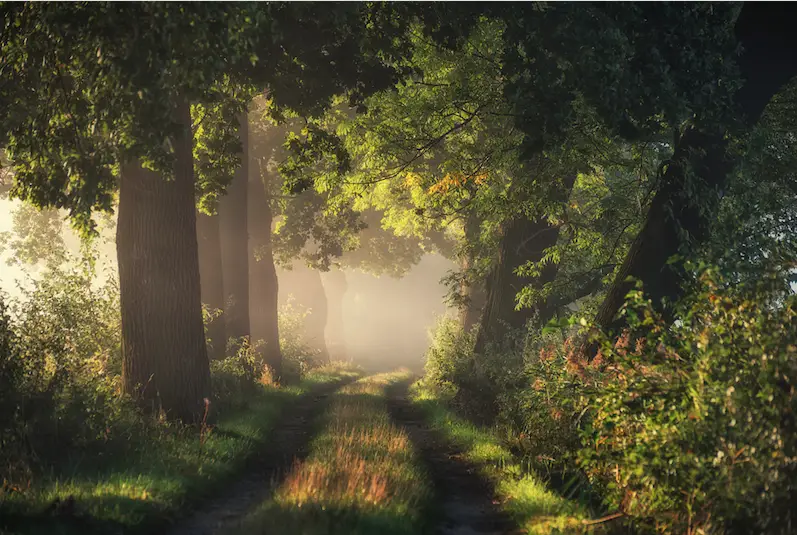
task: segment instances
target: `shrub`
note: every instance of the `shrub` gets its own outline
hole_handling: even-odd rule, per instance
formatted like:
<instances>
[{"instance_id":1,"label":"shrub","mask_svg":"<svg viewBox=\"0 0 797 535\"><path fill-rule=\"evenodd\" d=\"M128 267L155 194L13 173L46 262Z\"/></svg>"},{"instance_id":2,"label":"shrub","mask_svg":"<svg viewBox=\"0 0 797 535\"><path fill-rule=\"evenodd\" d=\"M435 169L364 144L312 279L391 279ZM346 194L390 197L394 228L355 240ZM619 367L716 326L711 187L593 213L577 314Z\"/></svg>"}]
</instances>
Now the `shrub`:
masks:
<instances>
[{"instance_id":1,"label":"shrub","mask_svg":"<svg viewBox=\"0 0 797 535\"><path fill-rule=\"evenodd\" d=\"M564 332L538 333L525 350L524 365L521 371L520 385L503 390L499 396L499 422L508 428L510 440L539 468L557 472L570 471L581 445L580 427L584 421L590 393L594 391L598 374L597 367L584 363L572 336L568 338Z\"/></svg>"},{"instance_id":2,"label":"shrub","mask_svg":"<svg viewBox=\"0 0 797 535\"><path fill-rule=\"evenodd\" d=\"M465 332L457 320L449 317L444 317L439 320L434 332L433 339L425 359L425 371L428 384L432 384L450 399L452 404L461 412L473 419L483 422L492 422L496 418L501 402L501 393L517 388L522 379L523 355L515 343L516 337L526 333L513 332L506 336L506 345L487 347L484 355L475 355L474 348L476 329Z\"/></svg>"},{"instance_id":3,"label":"shrub","mask_svg":"<svg viewBox=\"0 0 797 535\"><path fill-rule=\"evenodd\" d=\"M228 339L227 350L227 357L222 360L210 360L211 382L213 393L213 400L223 406L234 406L241 405L255 390L261 375L261 367L258 362L258 350L262 342L253 345L247 337Z\"/></svg>"},{"instance_id":4,"label":"shrub","mask_svg":"<svg viewBox=\"0 0 797 535\"><path fill-rule=\"evenodd\" d=\"M310 309L296 305L291 297L288 302L281 306L278 317L280 337L280 346L283 358L283 382L289 384L297 382L311 369L322 364L319 359L320 352L312 347L307 343L304 335L306 318L310 315Z\"/></svg>"},{"instance_id":5,"label":"shrub","mask_svg":"<svg viewBox=\"0 0 797 535\"><path fill-rule=\"evenodd\" d=\"M85 262L75 267L53 266L16 301L11 314L0 305L0 425L0 470L8 481L18 479L21 473L56 460L70 450L100 447L107 449L113 441L121 446L144 425L142 417L129 401L119 395L121 362L118 293L113 279L100 286L96 284L92 263Z\"/></svg>"},{"instance_id":6,"label":"shrub","mask_svg":"<svg viewBox=\"0 0 797 535\"><path fill-rule=\"evenodd\" d=\"M721 289L721 277L707 269L700 279L701 287L692 300L680 307L679 318L671 328L642 300L641 292L634 292L624 311L631 327L616 345L603 338L601 353L605 363L606 379L590 404L591 424L586 427L579 461L593 479L603 485L609 504L634 519L638 528L666 532L693 533L725 532L740 533L792 533L797 522L794 505L797 501L797 338L797 302L794 296L773 295L770 284L750 289Z\"/></svg>"}]
</instances>

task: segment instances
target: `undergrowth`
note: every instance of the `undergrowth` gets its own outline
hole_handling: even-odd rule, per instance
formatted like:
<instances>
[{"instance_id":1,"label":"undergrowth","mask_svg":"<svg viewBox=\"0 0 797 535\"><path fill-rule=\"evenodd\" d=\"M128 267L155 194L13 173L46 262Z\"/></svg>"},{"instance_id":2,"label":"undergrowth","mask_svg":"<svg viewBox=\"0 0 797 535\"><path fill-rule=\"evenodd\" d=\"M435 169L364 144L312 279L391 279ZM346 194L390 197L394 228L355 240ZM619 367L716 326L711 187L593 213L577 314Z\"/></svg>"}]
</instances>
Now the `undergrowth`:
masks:
<instances>
[{"instance_id":1,"label":"undergrowth","mask_svg":"<svg viewBox=\"0 0 797 535\"><path fill-rule=\"evenodd\" d=\"M515 457L503 442L493 431L481 428L455 413L450 407L451 393L440 390L427 380L422 380L411 386L410 397L412 403L420 407L430 427L439 432L462 452L463 458L477 466L483 475L494 483L502 511L506 511L529 534L580 533L586 530L584 520L588 515L587 509L576 501L552 492L540 478Z\"/></svg>"},{"instance_id":2,"label":"undergrowth","mask_svg":"<svg viewBox=\"0 0 797 535\"><path fill-rule=\"evenodd\" d=\"M681 302L672 304L670 319L658 314L639 288L631 293L621 312L626 329L620 333L602 332L583 318L526 333L525 342L511 350L489 347L483 355L473 353L472 337L450 322L442 324L427 361L427 376L415 399L432 398L430 418L477 457L486 446L474 437L475 427L447 409L448 405L470 418L486 399L495 403L491 422L514 452L536 473L549 480L561 492L574 494L584 491L580 498L614 528L637 533L737 534L793 534L797 493L797 330L797 302L781 273L761 273L758 280L741 284L726 281L716 268L692 265L694 290ZM599 351L586 354L592 343Z\"/></svg>"},{"instance_id":3,"label":"undergrowth","mask_svg":"<svg viewBox=\"0 0 797 535\"><path fill-rule=\"evenodd\" d=\"M109 452L103 455L91 455L77 451L71 452L63 462L46 474L39 474L29 487L16 492L5 492L0 499L0 513L5 529L12 533L86 533L133 532L146 533L186 506L210 494L240 469L247 458L263 445L281 412L299 397L323 384L355 376L360 372L340 365L333 365L312 371L300 385L283 388L260 386L249 399L247 406L226 414L201 437L195 428L173 424L153 426L145 436L132 436L124 456Z\"/></svg>"}]
</instances>

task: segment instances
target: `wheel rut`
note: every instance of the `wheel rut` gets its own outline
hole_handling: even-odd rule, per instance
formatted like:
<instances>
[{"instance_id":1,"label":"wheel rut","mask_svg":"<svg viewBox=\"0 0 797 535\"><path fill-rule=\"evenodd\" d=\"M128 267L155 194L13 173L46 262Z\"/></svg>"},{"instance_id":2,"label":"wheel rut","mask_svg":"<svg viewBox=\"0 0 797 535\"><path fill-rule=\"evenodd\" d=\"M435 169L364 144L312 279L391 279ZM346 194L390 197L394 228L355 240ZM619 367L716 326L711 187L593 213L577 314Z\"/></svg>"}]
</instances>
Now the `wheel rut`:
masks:
<instances>
[{"instance_id":1,"label":"wheel rut","mask_svg":"<svg viewBox=\"0 0 797 535\"><path fill-rule=\"evenodd\" d=\"M407 397L409 382L394 386L388 392L388 408L393 422L404 428L425 465L434 486L435 501L430 508L430 516L434 523L430 532L439 535L499 535L518 534L523 533L507 514L500 510L495 500L495 489L492 483L478 472L477 467L463 458L462 453L441 434L427 425L419 408L411 404Z\"/></svg>"},{"instance_id":2,"label":"wheel rut","mask_svg":"<svg viewBox=\"0 0 797 535\"><path fill-rule=\"evenodd\" d=\"M239 522L249 511L266 501L283 480L296 460L304 460L310 452L310 443L318 431L324 411L324 401L350 381L343 381L321 387L303 397L287 409L277 422L267 443L247 464L239 478L226 488L223 494L198 506L187 516L177 520L174 525L162 532L167 535L216 535L224 533Z\"/></svg>"}]
</instances>

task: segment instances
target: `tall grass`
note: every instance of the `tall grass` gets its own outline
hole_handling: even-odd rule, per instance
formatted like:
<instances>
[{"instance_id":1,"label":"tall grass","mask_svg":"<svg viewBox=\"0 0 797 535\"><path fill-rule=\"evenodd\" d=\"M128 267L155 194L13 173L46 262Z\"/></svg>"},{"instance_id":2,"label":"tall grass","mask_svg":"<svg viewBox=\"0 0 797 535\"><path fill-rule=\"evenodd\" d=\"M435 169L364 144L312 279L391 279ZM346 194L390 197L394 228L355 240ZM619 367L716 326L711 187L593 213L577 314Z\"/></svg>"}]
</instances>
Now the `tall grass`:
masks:
<instances>
[{"instance_id":1,"label":"tall grass","mask_svg":"<svg viewBox=\"0 0 797 535\"><path fill-rule=\"evenodd\" d=\"M431 488L406 433L392 424L387 411L385 392L390 385L409 378L409 373L397 372L364 378L343 388L335 397L325 417L325 428L313 443L311 452L307 460L297 461L270 501L245 520L236 532L242 534L349 534L416 534L422 531L424 502L431 496Z\"/></svg>"},{"instance_id":2,"label":"tall grass","mask_svg":"<svg viewBox=\"0 0 797 535\"><path fill-rule=\"evenodd\" d=\"M87 533L148 533L190 504L215 492L242 468L244 462L264 444L282 412L300 397L325 384L356 376L360 372L338 365L315 369L299 385L285 388L260 386L245 405L222 416L216 424L200 433L196 428L173 425L156 426L157 433L143 437L131 437L133 443L126 455L89 455L74 453L67 462L43 475L23 492L0 492L0 532L56 534Z\"/></svg>"},{"instance_id":3,"label":"tall grass","mask_svg":"<svg viewBox=\"0 0 797 535\"><path fill-rule=\"evenodd\" d=\"M458 449L462 451L462 457L477 466L482 474L494 483L501 507L529 534L582 533L588 529L584 521L588 511L578 503L553 492L533 473L523 466L491 431L480 428L455 413L446 403L448 397L427 381L420 381L412 385L410 392L411 402L421 408L429 426L443 435Z\"/></svg>"}]
</instances>

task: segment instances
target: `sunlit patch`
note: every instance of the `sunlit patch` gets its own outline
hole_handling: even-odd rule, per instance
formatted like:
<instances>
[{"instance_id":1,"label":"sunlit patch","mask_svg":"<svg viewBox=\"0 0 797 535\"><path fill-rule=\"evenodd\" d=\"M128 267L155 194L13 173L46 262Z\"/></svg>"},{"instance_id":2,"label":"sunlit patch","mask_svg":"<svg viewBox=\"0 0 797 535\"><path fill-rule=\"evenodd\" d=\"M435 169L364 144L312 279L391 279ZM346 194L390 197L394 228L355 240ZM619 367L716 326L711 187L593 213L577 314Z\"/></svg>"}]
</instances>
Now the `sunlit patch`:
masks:
<instances>
[{"instance_id":1,"label":"sunlit patch","mask_svg":"<svg viewBox=\"0 0 797 535\"><path fill-rule=\"evenodd\" d=\"M412 533L412 526L420 521L422 505L430 495L425 473L420 469L409 438L403 430L392 424L386 409L385 390L391 384L409 376L395 373L369 377L346 386L336 395L326 413L326 425L323 432L314 440L311 455L304 461L296 462L271 501L247 520L241 533L261 533L267 526L282 525L275 533L323 533L329 523L336 525L334 533L343 533L342 526L349 526L353 533L370 532L364 526L369 522L394 522L407 528L402 532Z\"/></svg>"},{"instance_id":2,"label":"sunlit patch","mask_svg":"<svg viewBox=\"0 0 797 535\"><path fill-rule=\"evenodd\" d=\"M585 531L584 519L587 514L577 504L554 493L541 481L515 461L512 455L490 431L481 429L454 414L440 400L435 390L420 381L411 388L411 400L423 409L432 427L443 433L446 437L463 450L463 458L479 467L483 475L495 482L501 509L509 513L528 534L570 533L580 533Z\"/></svg>"}]
</instances>

